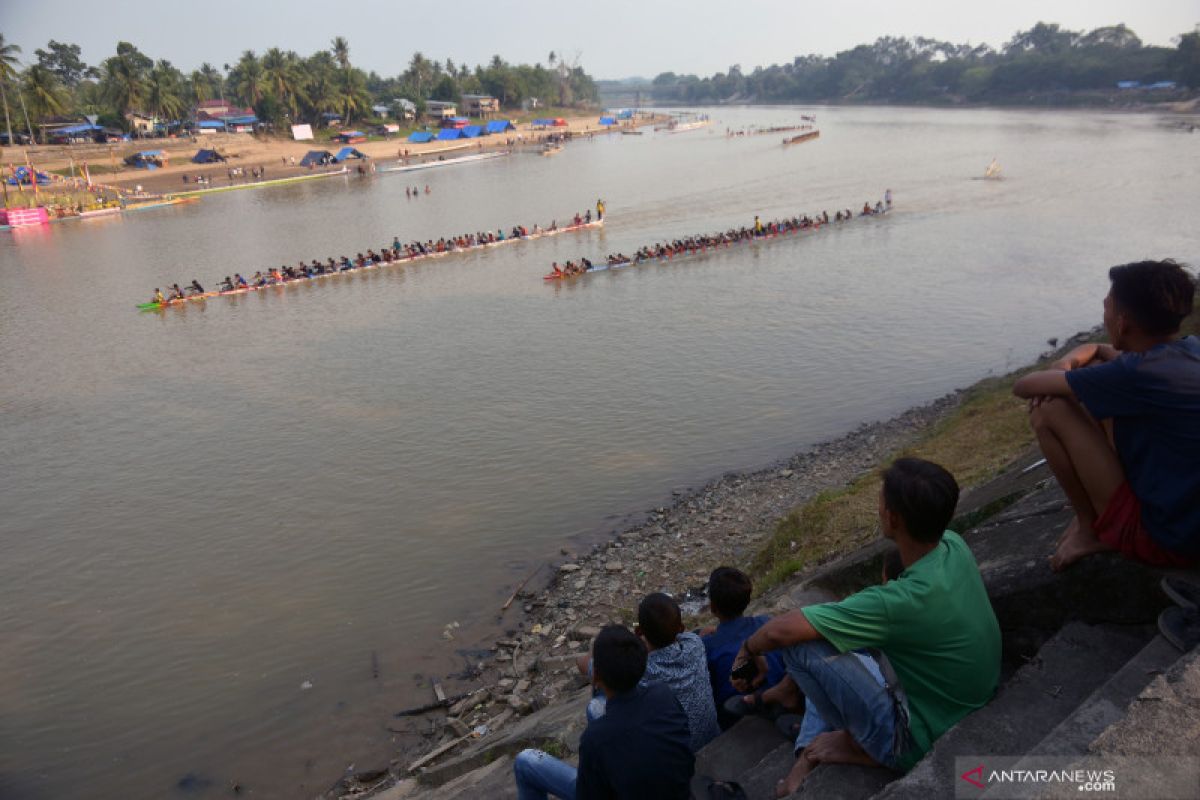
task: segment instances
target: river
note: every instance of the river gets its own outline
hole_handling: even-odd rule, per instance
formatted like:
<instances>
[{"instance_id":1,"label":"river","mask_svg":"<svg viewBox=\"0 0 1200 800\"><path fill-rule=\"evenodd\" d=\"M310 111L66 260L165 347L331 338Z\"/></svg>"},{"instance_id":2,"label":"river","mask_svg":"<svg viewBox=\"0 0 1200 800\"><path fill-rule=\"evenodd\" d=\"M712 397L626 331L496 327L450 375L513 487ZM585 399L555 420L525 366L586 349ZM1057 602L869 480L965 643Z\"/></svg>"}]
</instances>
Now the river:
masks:
<instances>
[{"instance_id":1,"label":"river","mask_svg":"<svg viewBox=\"0 0 1200 800\"><path fill-rule=\"evenodd\" d=\"M350 766L381 765L400 746L384 729L392 712L429 699L421 679L460 671L497 628L499 606L526 572L565 546L584 546L684 486L768 461L1032 359L1047 341L1099 323L1108 266L1153 256L1200 262L1200 142L1154 114L876 108L716 108L710 129L578 141L550 159L527 154L412 174L337 177L271 189L223 193L189 206L0 235L0 798L224 796L235 781L261 798L314 796ZM133 308L156 288L197 278L208 287L230 273L365 250L391 241L565 220L603 197L609 206L605 228L143 314ZM895 213L815 233L547 285L540 278L552 262L633 250L651 241L807 211L858 207L893 190ZM788 124L816 111L821 138L784 149L780 134L726 139L725 127ZM978 180L993 156L1003 165L1004 181ZM431 192L408 200L404 187L429 184Z\"/></svg>"}]
</instances>

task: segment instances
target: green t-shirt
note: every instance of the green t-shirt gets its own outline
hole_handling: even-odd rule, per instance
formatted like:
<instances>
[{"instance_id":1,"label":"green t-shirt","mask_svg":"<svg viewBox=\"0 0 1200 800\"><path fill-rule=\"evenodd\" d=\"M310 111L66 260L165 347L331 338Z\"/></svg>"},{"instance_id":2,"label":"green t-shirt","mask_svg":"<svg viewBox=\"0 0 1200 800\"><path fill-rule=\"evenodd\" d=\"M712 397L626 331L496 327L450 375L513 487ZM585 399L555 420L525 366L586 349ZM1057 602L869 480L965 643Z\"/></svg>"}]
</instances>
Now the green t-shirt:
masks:
<instances>
[{"instance_id":1,"label":"green t-shirt","mask_svg":"<svg viewBox=\"0 0 1200 800\"><path fill-rule=\"evenodd\" d=\"M815 629L840 652L876 647L889 658L908 700L914 747L899 759L904 770L918 762L942 733L991 699L999 681L1001 647L999 627L974 558L961 536L947 530L938 546L885 585L869 587L841 601L806 607L802 611Z\"/></svg>"}]
</instances>

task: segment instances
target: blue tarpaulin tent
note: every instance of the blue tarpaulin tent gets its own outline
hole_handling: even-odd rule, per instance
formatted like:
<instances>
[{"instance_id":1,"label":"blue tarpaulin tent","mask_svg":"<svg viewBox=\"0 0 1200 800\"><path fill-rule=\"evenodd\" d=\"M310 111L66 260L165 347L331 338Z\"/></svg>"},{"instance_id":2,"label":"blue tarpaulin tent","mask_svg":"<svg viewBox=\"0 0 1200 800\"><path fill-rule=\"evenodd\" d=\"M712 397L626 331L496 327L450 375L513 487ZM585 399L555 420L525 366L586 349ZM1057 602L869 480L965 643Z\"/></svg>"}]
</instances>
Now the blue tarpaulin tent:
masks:
<instances>
[{"instance_id":1,"label":"blue tarpaulin tent","mask_svg":"<svg viewBox=\"0 0 1200 800\"><path fill-rule=\"evenodd\" d=\"M9 185L16 185L20 184L29 185L32 183L29 168L25 166L15 168L15 177L11 177L6 180ZM42 185L48 184L52 181L47 174L39 171L36 174L37 183Z\"/></svg>"},{"instance_id":2,"label":"blue tarpaulin tent","mask_svg":"<svg viewBox=\"0 0 1200 800\"><path fill-rule=\"evenodd\" d=\"M163 150L154 150L150 151L142 151L129 156L124 159L125 163L136 168L141 168L153 170L161 166L165 160L165 156Z\"/></svg>"},{"instance_id":3,"label":"blue tarpaulin tent","mask_svg":"<svg viewBox=\"0 0 1200 800\"><path fill-rule=\"evenodd\" d=\"M607 116L601 116L598 123L602 126L608 126L615 125L616 121L613 117Z\"/></svg>"},{"instance_id":4,"label":"blue tarpaulin tent","mask_svg":"<svg viewBox=\"0 0 1200 800\"><path fill-rule=\"evenodd\" d=\"M315 150L308 151L300 163L301 166L319 165L325 165L329 163L333 160L333 154L326 150Z\"/></svg>"},{"instance_id":5,"label":"blue tarpaulin tent","mask_svg":"<svg viewBox=\"0 0 1200 800\"><path fill-rule=\"evenodd\" d=\"M408 138L409 143L427 143L431 141L435 138L433 133L425 132L417 131L419 132L413 132Z\"/></svg>"},{"instance_id":6,"label":"blue tarpaulin tent","mask_svg":"<svg viewBox=\"0 0 1200 800\"><path fill-rule=\"evenodd\" d=\"M226 161L226 158L220 154L216 150L208 149L201 149L191 158L192 162L201 164Z\"/></svg>"},{"instance_id":7,"label":"blue tarpaulin tent","mask_svg":"<svg viewBox=\"0 0 1200 800\"><path fill-rule=\"evenodd\" d=\"M534 119L531 124L535 127L546 127L554 125L555 119Z\"/></svg>"},{"instance_id":8,"label":"blue tarpaulin tent","mask_svg":"<svg viewBox=\"0 0 1200 800\"><path fill-rule=\"evenodd\" d=\"M202 120L196 123L196 126L201 129L224 129L224 123L218 120Z\"/></svg>"},{"instance_id":9,"label":"blue tarpaulin tent","mask_svg":"<svg viewBox=\"0 0 1200 800\"><path fill-rule=\"evenodd\" d=\"M364 154L352 147L347 146L340 149L338 153L333 158L333 162L341 162L351 158L357 158L362 159L367 157Z\"/></svg>"},{"instance_id":10,"label":"blue tarpaulin tent","mask_svg":"<svg viewBox=\"0 0 1200 800\"><path fill-rule=\"evenodd\" d=\"M623 109L617 113L617 118L622 120L627 119L633 119L633 109Z\"/></svg>"},{"instance_id":11,"label":"blue tarpaulin tent","mask_svg":"<svg viewBox=\"0 0 1200 800\"><path fill-rule=\"evenodd\" d=\"M488 122L485 130L487 134L501 133L515 129L515 127L510 120L494 120Z\"/></svg>"},{"instance_id":12,"label":"blue tarpaulin tent","mask_svg":"<svg viewBox=\"0 0 1200 800\"><path fill-rule=\"evenodd\" d=\"M461 129L463 137L468 138L475 138L481 135L482 131L482 127L477 125L468 125Z\"/></svg>"},{"instance_id":13,"label":"blue tarpaulin tent","mask_svg":"<svg viewBox=\"0 0 1200 800\"><path fill-rule=\"evenodd\" d=\"M89 124L78 124L57 129L51 132L51 136L63 135L70 136L102 130L102 126Z\"/></svg>"},{"instance_id":14,"label":"blue tarpaulin tent","mask_svg":"<svg viewBox=\"0 0 1200 800\"><path fill-rule=\"evenodd\" d=\"M461 129L449 128L440 130L437 136L437 140L453 140L461 138L462 133Z\"/></svg>"}]
</instances>

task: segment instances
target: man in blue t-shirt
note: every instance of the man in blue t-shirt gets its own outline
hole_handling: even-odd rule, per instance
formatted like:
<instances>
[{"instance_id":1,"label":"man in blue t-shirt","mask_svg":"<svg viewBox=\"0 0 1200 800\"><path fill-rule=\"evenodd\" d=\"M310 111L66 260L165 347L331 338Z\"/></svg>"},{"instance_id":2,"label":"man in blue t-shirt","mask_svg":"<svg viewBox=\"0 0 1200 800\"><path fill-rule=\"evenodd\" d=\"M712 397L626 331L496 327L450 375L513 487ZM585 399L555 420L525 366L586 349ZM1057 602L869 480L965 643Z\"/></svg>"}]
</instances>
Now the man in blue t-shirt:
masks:
<instances>
[{"instance_id":1,"label":"man in blue t-shirt","mask_svg":"<svg viewBox=\"0 0 1200 800\"><path fill-rule=\"evenodd\" d=\"M1194 277L1174 260L1138 262L1110 268L1111 289L1104 300L1103 322L1111 343L1081 345L1045 370L1028 374L1015 383L1013 393L1029 400L1031 423L1047 461L1072 505L1076 515L1059 542L1050 564L1057 571L1088 555L1110 549L1153 566L1186 567L1200 563L1200 341L1195 336L1179 337L1181 321L1192 313L1196 286Z\"/></svg>"}]
</instances>

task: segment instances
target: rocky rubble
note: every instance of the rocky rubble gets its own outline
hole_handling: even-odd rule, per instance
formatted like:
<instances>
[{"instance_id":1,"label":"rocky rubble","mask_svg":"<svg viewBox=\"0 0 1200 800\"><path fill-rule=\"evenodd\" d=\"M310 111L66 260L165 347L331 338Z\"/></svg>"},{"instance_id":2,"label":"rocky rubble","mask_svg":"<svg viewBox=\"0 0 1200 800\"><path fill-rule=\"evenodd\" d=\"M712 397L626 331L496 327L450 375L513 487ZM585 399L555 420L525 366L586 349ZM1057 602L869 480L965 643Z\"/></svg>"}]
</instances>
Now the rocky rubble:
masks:
<instances>
[{"instance_id":1,"label":"rocky rubble","mask_svg":"<svg viewBox=\"0 0 1200 800\"><path fill-rule=\"evenodd\" d=\"M883 422L865 425L838 439L809 448L784 461L754 472L727 474L697 490L673 493L672 503L649 510L644 520L585 552L574 553L564 548L547 587L517 595L523 618L492 644L490 659L483 660L478 688L448 707L428 741L426 757L392 765L399 778L425 769L430 752L449 758L456 750L454 743L488 738L514 719L552 704L588 682L575 665L601 627L612 622L631 624L638 601L648 592L663 591L675 596L699 624L705 624L703 588L712 569L722 564L742 564L762 543L782 516L823 490L843 486L907 444L957 406L963 393L957 392ZM331 797L363 797L365 787L342 784Z\"/></svg>"}]
</instances>

